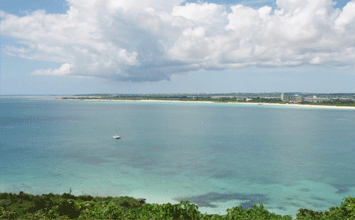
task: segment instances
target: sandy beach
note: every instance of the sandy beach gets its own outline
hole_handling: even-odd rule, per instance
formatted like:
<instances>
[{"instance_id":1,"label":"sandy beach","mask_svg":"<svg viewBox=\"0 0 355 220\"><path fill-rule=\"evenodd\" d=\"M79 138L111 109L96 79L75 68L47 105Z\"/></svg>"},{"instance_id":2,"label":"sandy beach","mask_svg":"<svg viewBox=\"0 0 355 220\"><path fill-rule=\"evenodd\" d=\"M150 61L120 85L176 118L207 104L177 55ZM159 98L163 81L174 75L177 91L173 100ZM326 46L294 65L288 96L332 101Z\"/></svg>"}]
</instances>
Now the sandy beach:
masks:
<instances>
[{"instance_id":1,"label":"sandy beach","mask_svg":"<svg viewBox=\"0 0 355 220\"><path fill-rule=\"evenodd\" d=\"M355 106L339 106L319 105L315 105L295 104L290 104L270 103L264 103L244 102L223 102L203 101L188 101L168 100L118 100L98 99L64 99L66 100L87 101L104 101L125 102L164 102L185 103L206 103L221 104L242 105L260 105L273 106L286 107L307 108L328 109L340 109L355 110Z\"/></svg>"}]
</instances>

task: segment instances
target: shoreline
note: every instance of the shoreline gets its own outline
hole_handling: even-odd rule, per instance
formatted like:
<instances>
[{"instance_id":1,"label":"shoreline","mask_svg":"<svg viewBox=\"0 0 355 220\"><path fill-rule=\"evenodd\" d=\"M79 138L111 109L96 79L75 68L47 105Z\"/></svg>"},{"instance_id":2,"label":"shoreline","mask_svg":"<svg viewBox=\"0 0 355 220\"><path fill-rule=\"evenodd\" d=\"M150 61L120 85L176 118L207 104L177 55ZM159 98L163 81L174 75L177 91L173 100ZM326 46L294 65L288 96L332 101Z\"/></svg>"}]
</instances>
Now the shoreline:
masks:
<instances>
[{"instance_id":1,"label":"shoreline","mask_svg":"<svg viewBox=\"0 0 355 220\"><path fill-rule=\"evenodd\" d=\"M190 101L170 100L120 100L100 99L61 99L59 100L64 100L85 101L103 101L124 102L155 102L186 103L194 103L225 104L254 105L264 105L269 106L288 107L305 108L326 109L340 109L355 110L355 106L338 106L320 105L300 104L285 104L277 103L249 102L223 102L203 101Z\"/></svg>"}]
</instances>

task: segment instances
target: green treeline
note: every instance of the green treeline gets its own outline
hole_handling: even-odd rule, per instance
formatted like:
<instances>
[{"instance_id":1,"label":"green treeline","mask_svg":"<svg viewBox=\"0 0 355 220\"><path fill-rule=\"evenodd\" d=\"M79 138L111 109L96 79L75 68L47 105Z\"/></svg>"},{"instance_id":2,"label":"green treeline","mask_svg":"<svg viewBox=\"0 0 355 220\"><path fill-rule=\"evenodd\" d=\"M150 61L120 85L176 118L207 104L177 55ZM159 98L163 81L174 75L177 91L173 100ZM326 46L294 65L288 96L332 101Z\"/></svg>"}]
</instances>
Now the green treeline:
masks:
<instances>
[{"instance_id":1,"label":"green treeline","mask_svg":"<svg viewBox=\"0 0 355 220\"><path fill-rule=\"evenodd\" d=\"M269 99L257 97L258 98L251 98L253 99L249 101L251 102L264 103L280 103L280 104L284 103L281 99L277 99L273 98L274 99Z\"/></svg>"},{"instance_id":2,"label":"green treeline","mask_svg":"<svg viewBox=\"0 0 355 220\"><path fill-rule=\"evenodd\" d=\"M5 193L0 193L0 219L208 219L225 220L240 219L251 220L274 219L285 219L290 220L293 218L287 215L283 216L268 212L263 206L263 203L259 206L255 205L253 209L244 210L241 206L227 209L227 215L209 214L203 214L199 212L197 206L186 201L183 201L178 204L145 204L144 199L135 199L131 197L95 197L88 195L76 196L65 193L61 195L50 194L36 195L27 194L20 192L19 194ZM349 197L344 199L339 207L332 207L327 211L324 212L305 209L299 209L296 219L304 220L309 219L355 219L355 198Z\"/></svg>"},{"instance_id":3,"label":"green treeline","mask_svg":"<svg viewBox=\"0 0 355 220\"><path fill-rule=\"evenodd\" d=\"M320 105L324 105L335 106L355 106L355 102L351 100L336 99L332 99L332 100L320 102L315 103L311 102L303 102L300 104Z\"/></svg>"}]
</instances>

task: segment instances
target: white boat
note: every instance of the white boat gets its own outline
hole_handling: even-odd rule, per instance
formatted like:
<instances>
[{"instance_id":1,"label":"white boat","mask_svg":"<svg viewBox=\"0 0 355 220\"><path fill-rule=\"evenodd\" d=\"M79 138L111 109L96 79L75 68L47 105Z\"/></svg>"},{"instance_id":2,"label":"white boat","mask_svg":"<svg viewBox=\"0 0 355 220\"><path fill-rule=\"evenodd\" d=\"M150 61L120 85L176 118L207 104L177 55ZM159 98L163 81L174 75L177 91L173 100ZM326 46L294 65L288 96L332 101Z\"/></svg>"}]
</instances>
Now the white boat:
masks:
<instances>
[{"instance_id":1,"label":"white boat","mask_svg":"<svg viewBox=\"0 0 355 220\"><path fill-rule=\"evenodd\" d=\"M111 137L114 139L120 139L120 136L116 135Z\"/></svg>"}]
</instances>

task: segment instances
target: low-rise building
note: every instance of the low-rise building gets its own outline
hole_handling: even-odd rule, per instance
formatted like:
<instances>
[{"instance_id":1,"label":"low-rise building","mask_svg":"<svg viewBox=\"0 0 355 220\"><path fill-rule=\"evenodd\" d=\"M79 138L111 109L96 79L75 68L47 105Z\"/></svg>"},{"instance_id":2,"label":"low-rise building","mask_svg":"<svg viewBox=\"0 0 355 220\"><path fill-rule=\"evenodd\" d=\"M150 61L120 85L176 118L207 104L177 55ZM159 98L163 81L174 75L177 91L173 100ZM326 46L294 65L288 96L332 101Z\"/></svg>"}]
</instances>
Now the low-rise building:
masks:
<instances>
[{"instance_id":1,"label":"low-rise building","mask_svg":"<svg viewBox=\"0 0 355 220\"><path fill-rule=\"evenodd\" d=\"M297 103L302 102L303 99L301 98L303 97L297 94L286 94L282 93L281 96L281 100L285 102L292 102Z\"/></svg>"},{"instance_id":2,"label":"low-rise building","mask_svg":"<svg viewBox=\"0 0 355 220\"><path fill-rule=\"evenodd\" d=\"M304 101L316 103L319 102L319 103L322 102L331 100L328 98L324 98L318 97L315 95L311 96L313 97L306 97L305 96Z\"/></svg>"}]
</instances>

